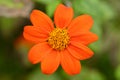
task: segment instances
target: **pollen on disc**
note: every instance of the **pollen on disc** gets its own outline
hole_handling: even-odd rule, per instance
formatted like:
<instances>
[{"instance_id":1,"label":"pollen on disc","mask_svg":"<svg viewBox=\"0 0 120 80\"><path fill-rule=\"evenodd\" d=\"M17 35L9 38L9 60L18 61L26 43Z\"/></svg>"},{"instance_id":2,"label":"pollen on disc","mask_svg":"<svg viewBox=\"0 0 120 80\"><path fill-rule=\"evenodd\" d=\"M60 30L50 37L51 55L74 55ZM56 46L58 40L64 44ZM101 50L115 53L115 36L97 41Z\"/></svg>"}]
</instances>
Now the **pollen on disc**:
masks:
<instances>
[{"instance_id":1,"label":"pollen on disc","mask_svg":"<svg viewBox=\"0 0 120 80\"><path fill-rule=\"evenodd\" d=\"M61 50L65 49L68 45L70 37L69 37L67 29L64 29L56 28L49 34L48 41L49 45L53 48L57 50Z\"/></svg>"}]
</instances>

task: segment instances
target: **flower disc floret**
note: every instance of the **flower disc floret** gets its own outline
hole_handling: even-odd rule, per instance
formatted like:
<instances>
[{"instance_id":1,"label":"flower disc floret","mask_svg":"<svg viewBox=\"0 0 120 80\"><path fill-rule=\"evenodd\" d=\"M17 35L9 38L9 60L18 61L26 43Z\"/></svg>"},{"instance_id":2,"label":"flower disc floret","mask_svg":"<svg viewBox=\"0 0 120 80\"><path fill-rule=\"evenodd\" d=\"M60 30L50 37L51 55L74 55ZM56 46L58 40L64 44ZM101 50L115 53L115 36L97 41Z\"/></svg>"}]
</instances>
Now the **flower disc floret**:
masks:
<instances>
[{"instance_id":1,"label":"flower disc floret","mask_svg":"<svg viewBox=\"0 0 120 80\"><path fill-rule=\"evenodd\" d=\"M68 46L70 37L69 36L67 30L68 29L64 29L56 28L49 34L48 41L49 45L53 48L57 50L62 50L66 48Z\"/></svg>"}]
</instances>

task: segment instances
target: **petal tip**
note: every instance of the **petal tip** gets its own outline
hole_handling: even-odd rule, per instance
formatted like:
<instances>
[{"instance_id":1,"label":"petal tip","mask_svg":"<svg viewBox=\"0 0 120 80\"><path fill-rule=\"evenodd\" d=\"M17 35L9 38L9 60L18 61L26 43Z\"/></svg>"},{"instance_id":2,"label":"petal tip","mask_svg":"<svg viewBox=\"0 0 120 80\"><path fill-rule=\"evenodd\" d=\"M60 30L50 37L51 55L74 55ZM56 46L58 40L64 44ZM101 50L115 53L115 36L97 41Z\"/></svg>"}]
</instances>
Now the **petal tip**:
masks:
<instances>
[{"instance_id":1,"label":"petal tip","mask_svg":"<svg viewBox=\"0 0 120 80\"><path fill-rule=\"evenodd\" d=\"M28 55L28 59L32 64L36 64L41 61L38 60L35 60L32 56L30 51L29 51Z\"/></svg>"},{"instance_id":2,"label":"petal tip","mask_svg":"<svg viewBox=\"0 0 120 80\"><path fill-rule=\"evenodd\" d=\"M73 10L71 7L68 7L62 4L59 4L56 9L54 15L54 17L55 25L60 28L66 28L70 23L73 17L73 13L74 15ZM63 15L64 13L64 17ZM62 13L62 14L61 15L61 13Z\"/></svg>"},{"instance_id":3,"label":"petal tip","mask_svg":"<svg viewBox=\"0 0 120 80\"><path fill-rule=\"evenodd\" d=\"M38 12L40 11L36 9L35 9L33 10L32 10L31 14Z\"/></svg>"}]
</instances>

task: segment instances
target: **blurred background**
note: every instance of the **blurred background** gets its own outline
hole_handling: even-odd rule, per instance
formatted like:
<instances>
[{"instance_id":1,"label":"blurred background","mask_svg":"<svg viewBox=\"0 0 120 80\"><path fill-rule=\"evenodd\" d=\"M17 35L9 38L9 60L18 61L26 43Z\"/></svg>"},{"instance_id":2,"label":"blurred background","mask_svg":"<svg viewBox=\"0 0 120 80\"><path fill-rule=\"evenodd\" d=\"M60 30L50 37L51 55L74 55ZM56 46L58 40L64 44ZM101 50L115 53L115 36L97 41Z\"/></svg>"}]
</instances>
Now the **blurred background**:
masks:
<instances>
[{"instance_id":1,"label":"blurred background","mask_svg":"<svg viewBox=\"0 0 120 80\"><path fill-rule=\"evenodd\" d=\"M0 0L0 80L120 80L120 13L120 0ZM95 55L91 58L87 60L81 61L82 67L81 73L77 75L73 76L70 76L65 73L61 67L53 74L51 75L45 75L41 73L40 68L40 64L33 65L28 61L27 56L29 50L32 46L32 44L24 40L22 36L23 29L25 25L31 25L31 23L29 17L30 14L33 9L38 9L44 12L48 15L53 19L54 10L59 3L63 3L67 5L72 6L74 10L74 17L78 16L82 14L88 14L92 16L94 20L94 25L92 29L92 32L96 33L99 37L98 41L88 46L95 52Z\"/></svg>"}]
</instances>

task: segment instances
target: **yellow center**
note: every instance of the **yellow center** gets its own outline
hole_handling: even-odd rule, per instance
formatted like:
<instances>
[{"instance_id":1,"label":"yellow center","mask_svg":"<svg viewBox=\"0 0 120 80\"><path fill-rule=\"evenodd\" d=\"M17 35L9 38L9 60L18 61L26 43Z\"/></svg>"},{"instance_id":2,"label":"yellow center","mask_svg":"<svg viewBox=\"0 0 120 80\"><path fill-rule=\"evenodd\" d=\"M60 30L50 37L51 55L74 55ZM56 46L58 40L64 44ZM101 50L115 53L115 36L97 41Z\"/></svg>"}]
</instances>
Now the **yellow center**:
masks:
<instances>
[{"instance_id":1,"label":"yellow center","mask_svg":"<svg viewBox=\"0 0 120 80\"><path fill-rule=\"evenodd\" d=\"M53 48L57 50L61 50L65 49L68 45L70 37L69 38L68 33L66 29L55 28L49 35L48 40L49 45Z\"/></svg>"}]
</instances>

